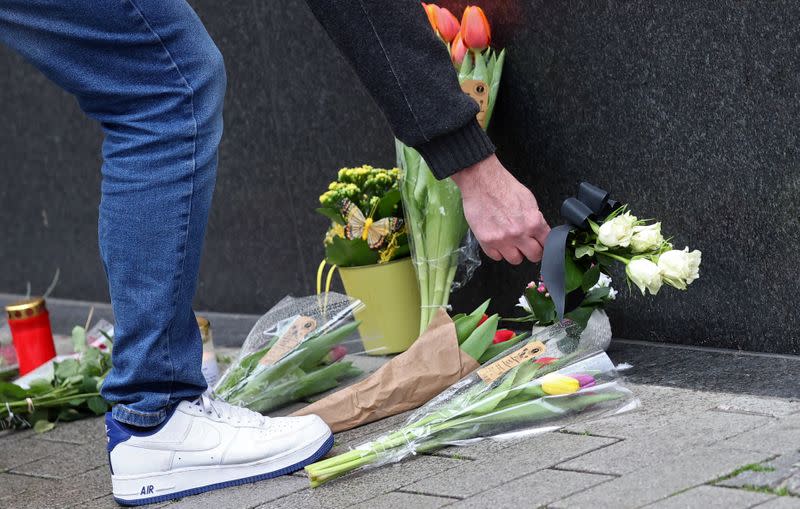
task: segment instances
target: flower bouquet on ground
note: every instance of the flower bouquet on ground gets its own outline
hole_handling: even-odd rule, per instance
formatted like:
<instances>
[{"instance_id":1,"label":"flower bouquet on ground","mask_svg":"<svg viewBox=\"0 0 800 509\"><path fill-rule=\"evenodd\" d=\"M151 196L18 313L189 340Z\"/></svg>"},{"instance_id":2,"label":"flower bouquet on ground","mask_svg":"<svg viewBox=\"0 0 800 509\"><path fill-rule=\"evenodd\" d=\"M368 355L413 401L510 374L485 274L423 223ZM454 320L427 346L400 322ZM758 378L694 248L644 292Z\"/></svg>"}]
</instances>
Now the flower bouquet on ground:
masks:
<instances>
[{"instance_id":1,"label":"flower bouquet on ground","mask_svg":"<svg viewBox=\"0 0 800 509\"><path fill-rule=\"evenodd\" d=\"M438 307L448 306L450 293L459 265L465 267L465 281L479 263L476 242L470 242L461 247L469 229L463 213L460 191L450 177L440 181L435 178L425 161L417 151L396 140L397 157L403 172L401 188L406 218L410 228L412 252L419 282L421 302L420 334L425 330ZM450 52L464 91L473 97L480 107L477 118L483 128L487 128L495 104L505 56L504 50L498 53L489 46L491 39L489 23L479 7L466 7L460 24L450 11L432 4L423 5L433 28Z\"/></svg>"},{"instance_id":2,"label":"flower bouquet on ground","mask_svg":"<svg viewBox=\"0 0 800 509\"><path fill-rule=\"evenodd\" d=\"M337 433L421 406L443 390L478 368L481 363L515 346L526 338L528 334L518 335L511 331L497 329L499 315L487 316L485 312L489 305L487 301L469 315L462 314L451 318L443 310L439 309L427 329L407 351L392 359L367 378L332 394L298 411L294 415L318 414Z\"/></svg>"},{"instance_id":3,"label":"flower bouquet on ground","mask_svg":"<svg viewBox=\"0 0 800 509\"><path fill-rule=\"evenodd\" d=\"M317 292L323 292L323 273L327 264L332 265L325 280L324 291L329 290L334 270L338 269L347 294L365 303L365 309L356 314L361 323L359 330L367 353L382 355L404 351L418 335L416 324L419 314L419 294L410 257L410 249L398 185L399 171L362 166L358 168L344 168L339 171L338 177L320 197L321 208L316 210L332 220L324 241L326 256L317 273Z\"/></svg>"},{"instance_id":4,"label":"flower bouquet on ground","mask_svg":"<svg viewBox=\"0 0 800 509\"><path fill-rule=\"evenodd\" d=\"M346 342L354 338L358 322L353 320L353 312L362 307L360 302L336 293L301 298L286 297L257 321L244 343L238 358L223 375L214 389L217 396L224 401L260 412L265 412L294 401L301 400L336 387L341 380L361 375L361 371L344 358L347 352Z\"/></svg>"},{"instance_id":5,"label":"flower bouquet on ground","mask_svg":"<svg viewBox=\"0 0 800 509\"><path fill-rule=\"evenodd\" d=\"M87 333L83 327L77 326L73 329L72 338L76 354L67 358L44 365L14 382L0 382L0 429L32 427L36 432L45 432L50 430L60 421L71 421L90 416L103 415L111 406L100 395L100 388L111 368L111 337L105 337L106 341L87 344Z\"/></svg>"},{"instance_id":6,"label":"flower bouquet on ground","mask_svg":"<svg viewBox=\"0 0 800 509\"><path fill-rule=\"evenodd\" d=\"M639 402L621 383L612 363L604 352L593 349L579 349L570 354L564 354L549 341L565 334L575 336L583 329L577 324L563 325L550 326L542 335L521 343L514 348L481 367L478 371L454 384L411 415L402 427L343 454L313 464L305 468L313 488L355 470L400 461L412 455L436 450L449 445L465 445L481 439L508 439L552 430L577 422L615 414L636 408Z\"/></svg>"}]
</instances>

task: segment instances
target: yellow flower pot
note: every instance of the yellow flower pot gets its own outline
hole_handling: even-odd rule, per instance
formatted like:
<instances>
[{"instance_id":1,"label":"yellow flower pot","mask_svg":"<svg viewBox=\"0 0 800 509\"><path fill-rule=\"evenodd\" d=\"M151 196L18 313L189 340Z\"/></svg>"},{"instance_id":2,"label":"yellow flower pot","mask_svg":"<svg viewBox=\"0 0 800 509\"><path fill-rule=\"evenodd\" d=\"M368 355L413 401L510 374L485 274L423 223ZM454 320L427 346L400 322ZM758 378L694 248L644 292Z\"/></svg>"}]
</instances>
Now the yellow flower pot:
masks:
<instances>
[{"instance_id":1,"label":"yellow flower pot","mask_svg":"<svg viewBox=\"0 0 800 509\"><path fill-rule=\"evenodd\" d=\"M420 316L420 297L417 279L411 257L387 263L356 267L339 267L339 273L347 294L362 301L365 305L364 309L354 315L361 323L359 330L366 353L373 355L384 355L402 352L408 349L418 336Z\"/></svg>"}]
</instances>

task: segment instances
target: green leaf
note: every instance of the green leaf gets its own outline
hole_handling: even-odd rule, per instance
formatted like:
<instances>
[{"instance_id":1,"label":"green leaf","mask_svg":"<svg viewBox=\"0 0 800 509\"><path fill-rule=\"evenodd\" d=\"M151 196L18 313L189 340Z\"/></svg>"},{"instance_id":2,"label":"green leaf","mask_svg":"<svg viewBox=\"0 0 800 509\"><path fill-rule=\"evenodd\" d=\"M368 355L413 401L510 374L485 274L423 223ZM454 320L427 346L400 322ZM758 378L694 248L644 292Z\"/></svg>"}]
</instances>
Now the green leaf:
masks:
<instances>
[{"instance_id":1,"label":"green leaf","mask_svg":"<svg viewBox=\"0 0 800 509\"><path fill-rule=\"evenodd\" d=\"M55 423L47 421L48 420L42 419L36 421L33 428L36 433L44 433L51 430L55 427Z\"/></svg>"},{"instance_id":2,"label":"green leaf","mask_svg":"<svg viewBox=\"0 0 800 509\"><path fill-rule=\"evenodd\" d=\"M499 319L499 315L491 315L484 323L477 327L471 335L460 346L461 350L469 355L478 362L490 345L491 345L498 326Z\"/></svg>"},{"instance_id":3,"label":"green leaf","mask_svg":"<svg viewBox=\"0 0 800 509\"><path fill-rule=\"evenodd\" d=\"M62 421L68 422L77 420L82 418L86 415L73 408L64 408L58 413L57 420Z\"/></svg>"},{"instance_id":4,"label":"green leaf","mask_svg":"<svg viewBox=\"0 0 800 509\"><path fill-rule=\"evenodd\" d=\"M362 239L344 239L340 237L334 237L331 243L326 246L326 260L330 263L342 267L351 267L377 264L379 257L378 251L370 249L366 241Z\"/></svg>"},{"instance_id":5,"label":"green leaf","mask_svg":"<svg viewBox=\"0 0 800 509\"><path fill-rule=\"evenodd\" d=\"M595 235L599 234L599 225L595 222L590 219L587 219L589 225L591 229L594 233Z\"/></svg>"},{"instance_id":6,"label":"green leaf","mask_svg":"<svg viewBox=\"0 0 800 509\"><path fill-rule=\"evenodd\" d=\"M610 291L610 287L598 287L588 292L586 296L580 306L593 306L597 307L602 304L607 300Z\"/></svg>"},{"instance_id":7,"label":"green leaf","mask_svg":"<svg viewBox=\"0 0 800 509\"><path fill-rule=\"evenodd\" d=\"M490 304L491 299L488 299L471 313L455 321L456 334L459 344L462 344L475 330L480 320Z\"/></svg>"},{"instance_id":8,"label":"green leaf","mask_svg":"<svg viewBox=\"0 0 800 509\"><path fill-rule=\"evenodd\" d=\"M103 398L98 396L93 397L88 399L87 405L91 411L98 415L103 415L108 409L108 405Z\"/></svg>"},{"instance_id":9,"label":"green leaf","mask_svg":"<svg viewBox=\"0 0 800 509\"><path fill-rule=\"evenodd\" d=\"M596 308L591 306L586 307L582 306L575 309L565 314L565 318L569 318L578 324L582 327L585 328L592 313Z\"/></svg>"},{"instance_id":10,"label":"green leaf","mask_svg":"<svg viewBox=\"0 0 800 509\"><path fill-rule=\"evenodd\" d=\"M54 389L50 381L42 378L37 378L28 383L29 387L28 391L32 394L39 395L46 394Z\"/></svg>"},{"instance_id":11,"label":"green leaf","mask_svg":"<svg viewBox=\"0 0 800 509\"><path fill-rule=\"evenodd\" d=\"M488 80L486 63L484 55L478 52L472 52L475 57L475 67L473 71L472 79L487 82Z\"/></svg>"},{"instance_id":12,"label":"green leaf","mask_svg":"<svg viewBox=\"0 0 800 509\"><path fill-rule=\"evenodd\" d=\"M536 288L530 288L525 290L525 295L538 322L542 325L547 325L555 323L557 317L554 304L550 297L545 297L545 294L538 292Z\"/></svg>"},{"instance_id":13,"label":"green leaf","mask_svg":"<svg viewBox=\"0 0 800 509\"><path fill-rule=\"evenodd\" d=\"M334 222L340 224L344 225L345 223L340 211L332 208L326 207L316 208L316 212L317 212L330 219Z\"/></svg>"},{"instance_id":14,"label":"green leaf","mask_svg":"<svg viewBox=\"0 0 800 509\"><path fill-rule=\"evenodd\" d=\"M72 330L71 338L74 351L79 353L85 351L87 347L86 331L83 327L79 326L75 326Z\"/></svg>"},{"instance_id":15,"label":"green leaf","mask_svg":"<svg viewBox=\"0 0 800 509\"><path fill-rule=\"evenodd\" d=\"M27 391L15 384L8 382L0 382L0 401L10 401L21 400L28 396Z\"/></svg>"},{"instance_id":16,"label":"green leaf","mask_svg":"<svg viewBox=\"0 0 800 509\"><path fill-rule=\"evenodd\" d=\"M589 289L596 285L599 279L600 275L600 266L596 264L584 273L581 285L581 289L585 292L589 291Z\"/></svg>"},{"instance_id":17,"label":"green leaf","mask_svg":"<svg viewBox=\"0 0 800 509\"><path fill-rule=\"evenodd\" d=\"M580 245L575 250L575 256L577 260L585 256L589 256L591 257L594 253L594 247L592 246Z\"/></svg>"},{"instance_id":18,"label":"green leaf","mask_svg":"<svg viewBox=\"0 0 800 509\"><path fill-rule=\"evenodd\" d=\"M58 380L64 380L68 378L79 374L80 370L80 364L78 360L74 359L67 359L60 362L55 363L55 375Z\"/></svg>"},{"instance_id":19,"label":"green leaf","mask_svg":"<svg viewBox=\"0 0 800 509\"><path fill-rule=\"evenodd\" d=\"M375 215L375 220L382 218L396 216L399 212L397 206L400 202L402 197L401 193L399 189L391 189L382 197L378 203Z\"/></svg>"},{"instance_id":20,"label":"green leaf","mask_svg":"<svg viewBox=\"0 0 800 509\"><path fill-rule=\"evenodd\" d=\"M565 256L565 289L567 293L577 289L581 286L583 279L583 272L577 265L573 259L572 254L569 250Z\"/></svg>"}]
</instances>

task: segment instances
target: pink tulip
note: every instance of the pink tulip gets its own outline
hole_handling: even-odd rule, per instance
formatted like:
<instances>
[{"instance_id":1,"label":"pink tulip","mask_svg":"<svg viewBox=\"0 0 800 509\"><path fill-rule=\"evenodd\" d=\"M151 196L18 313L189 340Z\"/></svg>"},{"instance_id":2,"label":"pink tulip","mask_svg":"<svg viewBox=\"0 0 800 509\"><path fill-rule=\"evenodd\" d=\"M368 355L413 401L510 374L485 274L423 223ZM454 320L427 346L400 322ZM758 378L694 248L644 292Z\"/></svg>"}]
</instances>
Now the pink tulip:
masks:
<instances>
[{"instance_id":1,"label":"pink tulip","mask_svg":"<svg viewBox=\"0 0 800 509\"><path fill-rule=\"evenodd\" d=\"M446 8L439 8L436 12L436 26L439 33L444 40L449 43L453 41L460 31L460 24L457 18Z\"/></svg>"},{"instance_id":2,"label":"pink tulip","mask_svg":"<svg viewBox=\"0 0 800 509\"><path fill-rule=\"evenodd\" d=\"M467 48L477 51L481 51L485 49L490 45L491 39L491 30L487 19L482 9L476 6L467 6L464 11L461 23L461 33L463 41Z\"/></svg>"},{"instance_id":3,"label":"pink tulip","mask_svg":"<svg viewBox=\"0 0 800 509\"><path fill-rule=\"evenodd\" d=\"M454 64L455 64L459 67L462 63L468 50L464 44L460 31L456 36L451 45L451 58Z\"/></svg>"}]
</instances>

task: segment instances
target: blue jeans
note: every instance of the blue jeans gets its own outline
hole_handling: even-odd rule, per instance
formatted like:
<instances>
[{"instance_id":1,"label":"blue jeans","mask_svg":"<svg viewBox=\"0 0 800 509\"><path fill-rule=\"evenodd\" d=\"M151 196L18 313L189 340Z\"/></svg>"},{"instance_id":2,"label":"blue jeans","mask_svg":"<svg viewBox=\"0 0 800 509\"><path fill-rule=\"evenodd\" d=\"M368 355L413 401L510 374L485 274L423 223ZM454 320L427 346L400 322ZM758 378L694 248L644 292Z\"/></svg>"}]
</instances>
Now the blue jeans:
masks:
<instances>
[{"instance_id":1,"label":"blue jeans","mask_svg":"<svg viewBox=\"0 0 800 509\"><path fill-rule=\"evenodd\" d=\"M101 124L104 132L101 201L99 213L99 249L107 275L116 322L113 367L102 389L102 396L114 403L113 416L120 421L137 426L153 426L163 421L174 403L200 395L207 387L201 372L202 346L192 307L204 234L215 181L218 145L222 134L222 110L226 79L222 56L192 8L183 0L0 0L0 41L19 52L50 79L75 97L83 111Z\"/></svg>"}]
</instances>

